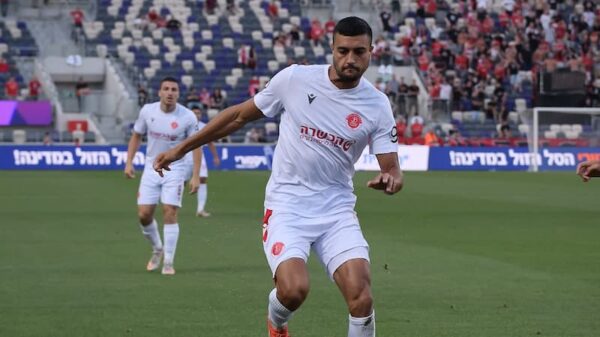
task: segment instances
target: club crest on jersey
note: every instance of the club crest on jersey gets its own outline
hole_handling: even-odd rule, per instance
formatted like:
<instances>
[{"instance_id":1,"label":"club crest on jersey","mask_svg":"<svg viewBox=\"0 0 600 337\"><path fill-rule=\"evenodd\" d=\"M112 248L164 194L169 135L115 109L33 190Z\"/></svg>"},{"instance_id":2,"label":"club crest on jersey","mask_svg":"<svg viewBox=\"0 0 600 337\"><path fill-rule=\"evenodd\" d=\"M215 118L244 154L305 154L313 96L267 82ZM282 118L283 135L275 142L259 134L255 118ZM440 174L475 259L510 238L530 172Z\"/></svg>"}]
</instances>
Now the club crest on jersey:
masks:
<instances>
[{"instance_id":1,"label":"club crest on jersey","mask_svg":"<svg viewBox=\"0 0 600 337\"><path fill-rule=\"evenodd\" d=\"M274 256L278 256L283 251L285 244L281 242L276 242L272 247L271 251Z\"/></svg>"},{"instance_id":2,"label":"club crest on jersey","mask_svg":"<svg viewBox=\"0 0 600 337\"><path fill-rule=\"evenodd\" d=\"M176 129L178 127L178 123L174 121L174 122L171 123L171 125L172 129Z\"/></svg>"},{"instance_id":3,"label":"club crest on jersey","mask_svg":"<svg viewBox=\"0 0 600 337\"><path fill-rule=\"evenodd\" d=\"M362 120L359 114L357 113L350 113L346 118L347 123L350 128L355 129L359 127L362 123Z\"/></svg>"}]
</instances>

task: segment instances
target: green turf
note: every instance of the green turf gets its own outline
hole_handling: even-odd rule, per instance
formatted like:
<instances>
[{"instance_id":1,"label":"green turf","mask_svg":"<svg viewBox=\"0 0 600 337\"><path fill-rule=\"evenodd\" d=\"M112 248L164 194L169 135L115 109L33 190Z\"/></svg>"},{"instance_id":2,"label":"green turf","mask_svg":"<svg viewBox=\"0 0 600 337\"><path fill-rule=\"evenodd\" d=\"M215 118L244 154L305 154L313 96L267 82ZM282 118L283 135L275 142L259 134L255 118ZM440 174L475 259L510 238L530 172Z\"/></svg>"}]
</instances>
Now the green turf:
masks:
<instances>
[{"instance_id":1,"label":"green turf","mask_svg":"<svg viewBox=\"0 0 600 337\"><path fill-rule=\"evenodd\" d=\"M211 172L208 209L215 215L207 221L193 217L195 199L187 195L180 219L181 233L176 262L177 276L167 277L143 270L150 251L137 226L135 199L138 181L126 181L119 172L0 172L0 336L152 336L265 337L266 297L272 286L261 242L261 211L267 172ZM407 173L405 191L393 198L363 187L371 173L359 173L355 179L359 198L357 209L366 236L371 245L373 279L378 337L443 337L599 336L600 321L600 180L583 185L572 173L437 173ZM312 287L308 299L289 325L294 337L346 337L347 317L343 300L316 260L310 262Z\"/></svg>"}]
</instances>

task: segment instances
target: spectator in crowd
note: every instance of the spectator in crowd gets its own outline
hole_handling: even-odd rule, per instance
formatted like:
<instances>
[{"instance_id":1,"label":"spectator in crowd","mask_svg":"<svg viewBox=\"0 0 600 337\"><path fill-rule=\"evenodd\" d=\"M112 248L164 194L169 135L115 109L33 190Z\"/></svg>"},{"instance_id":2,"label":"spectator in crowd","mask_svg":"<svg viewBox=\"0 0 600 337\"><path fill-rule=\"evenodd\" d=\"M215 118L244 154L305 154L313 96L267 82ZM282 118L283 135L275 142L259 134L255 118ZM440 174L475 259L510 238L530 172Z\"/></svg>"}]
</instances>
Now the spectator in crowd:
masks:
<instances>
[{"instance_id":1,"label":"spectator in crowd","mask_svg":"<svg viewBox=\"0 0 600 337\"><path fill-rule=\"evenodd\" d=\"M388 33L392 33L392 26L391 21L392 15L387 8L385 8L380 12L379 16L381 21L381 25L384 32Z\"/></svg>"},{"instance_id":2,"label":"spectator in crowd","mask_svg":"<svg viewBox=\"0 0 600 337\"><path fill-rule=\"evenodd\" d=\"M250 97L254 97L255 94L258 93L258 92L260 88L260 81L258 77L258 76L255 75L250 79L248 89L248 93Z\"/></svg>"},{"instance_id":3,"label":"spectator in crowd","mask_svg":"<svg viewBox=\"0 0 600 337\"><path fill-rule=\"evenodd\" d=\"M76 42L80 40L82 32L83 26L83 21L85 16L83 11L78 7L75 8L75 9L70 12L73 22L73 37Z\"/></svg>"},{"instance_id":4,"label":"spectator in crowd","mask_svg":"<svg viewBox=\"0 0 600 337\"><path fill-rule=\"evenodd\" d=\"M433 128L430 128L426 133L424 137L424 141L425 145L430 146L440 146L440 141L438 137Z\"/></svg>"},{"instance_id":5,"label":"spectator in crowd","mask_svg":"<svg viewBox=\"0 0 600 337\"><path fill-rule=\"evenodd\" d=\"M18 83L12 75L5 84L5 96L6 98L11 100L15 100L19 94L19 85Z\"/></svg>"},{"instance_id":6,"label":"spectator in crowd","mask_svg":"<svg viewBox=\"0 0 600 337\"><path fill-rule=\"evenodd\" d=\"M181 26L181 22L171 15L172 16L169 16L166 22L166 28L171 30L172 31L176 31L180 30Z\"/></svg>"},{"instance_id":7,"label":"spectator in crowd","mask_svg":"<svg viewBox=\"0 0 600 337\"><path fill-rule=\"evenodd\" d=\"M330 42L332 41L334 29L336 24L336 21L330 16L328 20L325 22L324 26L324 30L327 37Z\"/></svg>"},{"instance_id":8,"label":"spectator in crowd","mask_svg":"<svg viewBox=\"0 0 600 337\"><path fill-rule=\"evenodd\" d=\"M187 92L185 104L188 109L192 110L200 107L203 104L200 102L200 98L196 90L192 85Z\"/></svg>"},{"instance_id":9,"label":"spectator in crowd","mask_svg":"<svg viewBox=\"0 0 600 337\"><path fill-rule=\"evenodd\" d=\"M223 110L226 106L225 101L225 97L221 88L220 87L216 87L213 91L210 97L210 107L214 109Z\"/></svg>"},{"instance_id":10,"label":"spectator in crowd","mask_svg":"<svg viewBox=\"0 0 600 337\"><path fill-rule=\"evenodd\" d=\"M450 146L467 146L468 144L466 140L460 133L457 129L453 128L454 129L450 129L448 133L448 137L446 143Z\"/></svg>"},{"instance_id":11,"label":"spectator in crowd","mask_svg":"<svg viewBox=\"0 0 600 337\"><path fill-rule=\"evenodd\" d=\"M29 82L28 86L29 88L29 99L32 100L38 100L40 92L41 84L38 79L34 76L33 76Z\"/></svg>"},{"instance_id":12,"label":"spectator in crowd","mask_svg":"<svg viewBox=\"0 0 600 337\"><path fill-rule=\"evenodd\" d=\"M256 68L257 64L257 54L255 50L254 46L250 46L248 51L248 55L247 66L249 69L253 70Z\"/></svg>"},{"instance_id":13,"label":"spectator in crowd","mask_svg":"<svg viewBox=\"0 0 600 337\"><path fill-rule=\"evenodd\" d=\"M8 12L9 0L0 0L0 10L3 17L6 17Z\"/></svg>"},{"instance_id":14,"label":"spectator in crowd","mask_svg":"<svg viewBox=\"0 0 600 337\"><path fill-rule=\"evenodd\" d=\"M234 15L238 12L237 11L235 0L227 0L226 3L226 9L229 15Z\"/></svg>"},{"instance_id":15,"label":"spectator in crowd","mask_svg":"<svg viewBox=\"0 0 600 337\"><path fill-rule=\"evenodd\" d=\"M400 77L400 80L398 86L398 93L397 97L398 113L399 115L406 116L407 114L406 102L409 89L408 85L405 82L404 77Z\"/></svg>"},{"instance_id":16,"label":"spectator in crowd","mask_svg":"<svg viewBox=\"0 0 600 337\"><path fill-rule=\"evenodd\" d=\"M260 133L257 128L253 127L247 131L245 135L244 143L250 144L253 143L258 143L260 138Z\"/></svg>"},{"instance_id":17,"label":"spectator in crowd","mask_svg":"<svg viewBox=\"0 0 600 337\"><path fill-rule=\"evenodd\" d=\"M149 29L152 30L159 28L165 27L166 23L165 19L153 8L151 8L147 14Z\"/></svg>"},{"instance_id":18,"label":"spectator in crowd","mask_svg":"<svg viewBox=\"0 0 600 337\"><path fill-rule=\"evenodd\" d=\"M46 131L44 134L42 142L43 142L43 144L47 146L52 145L53 141L51 135L49 131Z\"/></svg>"},{"instance_id":19,"label":"spectator in crowd","mask_svg":"<svg viewBox=\"0 0 600 337\"><path fill-rule=\"evenodd\" d=\"M396 129L398 137L398 143L400 144L405 137L406 135L406 130L407 126L406 124L406 120L403 115L399 115L397 116L396 117Z\"/></svg>"},{"instance_id":20,"label":"spectator in crowd","mask_svg":"<svg viewBox=\"0 0 600 337\"><path fill-rule=\"evenodd\" d=\"M148 93L144 86L140 83L138 86L137 92L138 94L138 105L140 108L144 106L147 103L148 99Z\"/></svg>"},{"instance_id":21,"label":"spectator in crowd","mask_svg":"<svg viewBox=\"0 0 600 337\"><path fill-rule=\"evenodd\" d=\"M504 123L500 125L499 124L498 133L498 138L507 140L512 138L512 133L510 129L510 125L508 123Z\"/></svg>"},{"instance_id":22,"label":"spectator in crowd","mask_svg":"<svg viewBox=\"0 0 600 337\"><path fill-rule=\"evenodd\" d=\"M311 24L310 36L314 46L317 46L322 44L324 35L325 35L325 31L319 19L315 17L312 21Z\"/></svg>"},{"instance_id":23,"label":"spectator in crowd","mask_svg":"<svg viewBox=\"0 0 600 337\"><path fill-rule=\"evenodd\" d=\"M75 86L75 91L77 99L78 105L78 110L81 111L83 107L82 103L83 99L84 96L89 95L91 91L88 83L84 81L82 77L81 76Z\"/></svg>"},{"instance_id":24,"label":"spectator in crowd","mask_svg":"<svg viewBox=\"0 0 600 337\"><path fill-rule=\"evenodd\" d=\"M275 1L273 0L269 3L269 4L266 9L267 15L270 18L273 23L277 22L279 15L279 9Z\"/></svg>"},{"instance_id":25,"label":"spectator in crowd","mask_svg":"<svg viewBox=\"0 0 600 337\"><path fill-rule=\"evenodd\" d=\"M409 115L413 115L417 116L419 112L418 109L418 98L420 89L415 78L412 83L408 88L408 92L407 97L408 106L407 110Z\"/></svg>"},{"instance_id":26,"label":"spectator in crowd","mask_svg":"<svg viewBox=\"0 0 600 337\"><path fill-rule=\"evenodd\" d=\"M205 6L205 10L208 15L214 15L216 10L218 6L217 0L207 0L204 2Z\"/></svg>"},{"instance_id":27,"label":"spectator in crowd","mask_svg":"<svg viewBox=\"0 0 600 337\"><path fill-rule=\"evenodd\" d=\"M0 55L0 73L8 73L10 69L9 70L9 65L7 61L2 57Z\"/></svg>"},{"instance_id":28,"label":"spectator in crowd","mask_svg":"<svg viewBox=\"0 0 600 337\"><path fill-rule=\"evenodd\" d=\"M199 97L200 101L204 110L208 109L210 107L211 103L211 94L207 88L205 87L204 87L200 90Z\"/></svg>"}]
</instances>

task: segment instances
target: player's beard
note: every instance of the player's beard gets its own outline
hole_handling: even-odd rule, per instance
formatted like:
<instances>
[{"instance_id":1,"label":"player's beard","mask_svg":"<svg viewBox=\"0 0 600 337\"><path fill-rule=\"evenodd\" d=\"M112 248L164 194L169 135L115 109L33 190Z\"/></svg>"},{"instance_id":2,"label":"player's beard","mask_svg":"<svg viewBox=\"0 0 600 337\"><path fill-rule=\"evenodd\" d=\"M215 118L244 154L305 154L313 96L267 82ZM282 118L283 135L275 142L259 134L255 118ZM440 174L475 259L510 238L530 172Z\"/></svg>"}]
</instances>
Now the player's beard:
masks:
<instances>
[{"instance_id":1,"label":"player's beard","mask_svg":"<svg viewBox=\"0 0 600 337\"><path fill-rule=\"evenodd\" d=\"M338 79L336 80L337 82L348 83L354 82L358 81L361 77L363 73L358 67L352 66L347 66L340 69L336 66L334 64L334 68L336 72ZM355 75L347 75L343 72L347 69L353 69L356 71Z\"/></svg>"}]
</instances>

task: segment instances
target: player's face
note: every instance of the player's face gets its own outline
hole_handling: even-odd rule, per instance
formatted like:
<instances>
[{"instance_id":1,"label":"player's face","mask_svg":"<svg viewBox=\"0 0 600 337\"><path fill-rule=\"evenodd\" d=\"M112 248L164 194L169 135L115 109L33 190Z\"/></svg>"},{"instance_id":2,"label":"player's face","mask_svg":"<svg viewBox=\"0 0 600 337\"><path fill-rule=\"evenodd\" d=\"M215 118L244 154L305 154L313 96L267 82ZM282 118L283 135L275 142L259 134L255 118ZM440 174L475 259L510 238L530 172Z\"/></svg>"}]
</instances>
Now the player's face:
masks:
<instances>
[{"instance_id":1,"label":"player's face","mask_svg":"<svg viewBox=\"0 0 600 337\"><path fill-rule=\"evenodd\" d=\"M174 105L178 101L179 97L179 87L177 83L173 82L166 81L162 83L160 88L159 95L161 103L168 105Z\"/></svg>"},{"instance_id":2,"label":"player's face","mask_svg":"<svg viewBox=\"0 0 600 337\"><path fill-rule=\"evenodd\" d=\"M368 68L373 47L371 46L369 36L366 34L355 36L346 36L336 33L331 47L333 54L333 65L340 82L353 82L359 80L362 75Z\"/></svg>"}]
</instances>

